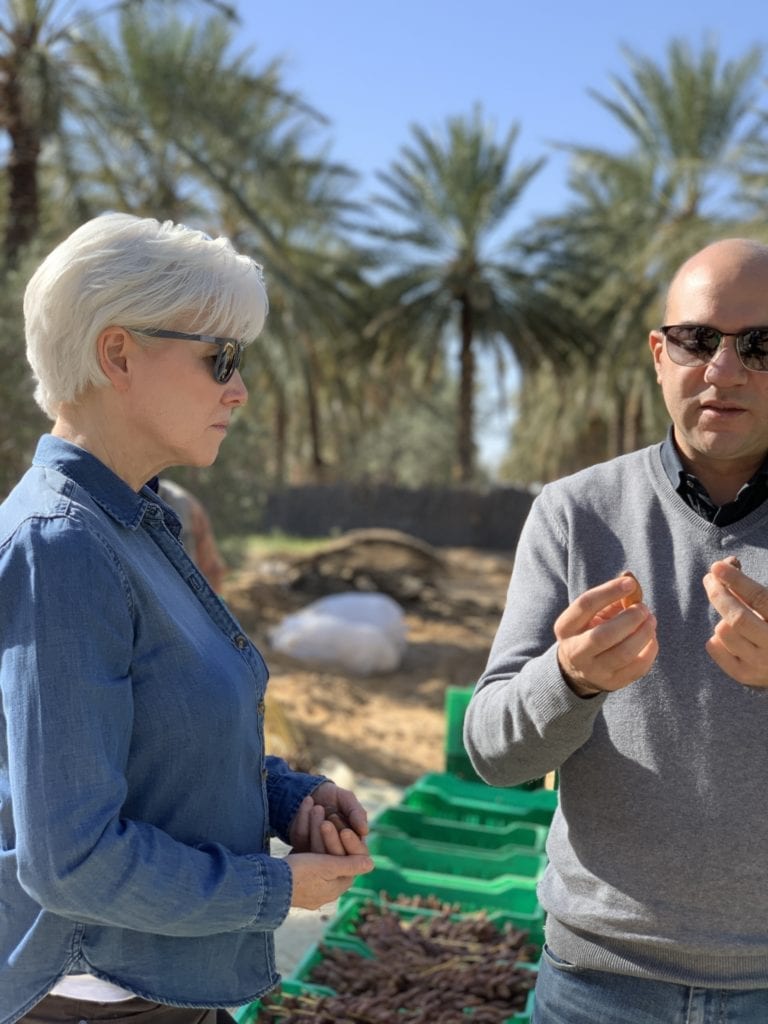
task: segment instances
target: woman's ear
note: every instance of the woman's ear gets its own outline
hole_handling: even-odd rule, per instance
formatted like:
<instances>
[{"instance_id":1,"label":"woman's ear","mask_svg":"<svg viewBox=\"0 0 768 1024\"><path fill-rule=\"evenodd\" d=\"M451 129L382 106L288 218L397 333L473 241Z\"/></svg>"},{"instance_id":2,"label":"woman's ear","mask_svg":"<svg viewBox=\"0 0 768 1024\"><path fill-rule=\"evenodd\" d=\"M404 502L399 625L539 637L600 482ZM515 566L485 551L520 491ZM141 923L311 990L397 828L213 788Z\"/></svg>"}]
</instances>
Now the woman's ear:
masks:
<instances>
[{"instance_id":1,"label":"woman's ear","mask_svg":"<svg viewBox=\"0 0 768 1024\"><path fill-rule=\"evenodd\" d=\"M117 326L108 326L102 330L97 339L97 353L100 367L114 388L120 391L125 390L130 380L130 358L137 344L131 334L124 328Z\"/></svg>"}]
</instances>

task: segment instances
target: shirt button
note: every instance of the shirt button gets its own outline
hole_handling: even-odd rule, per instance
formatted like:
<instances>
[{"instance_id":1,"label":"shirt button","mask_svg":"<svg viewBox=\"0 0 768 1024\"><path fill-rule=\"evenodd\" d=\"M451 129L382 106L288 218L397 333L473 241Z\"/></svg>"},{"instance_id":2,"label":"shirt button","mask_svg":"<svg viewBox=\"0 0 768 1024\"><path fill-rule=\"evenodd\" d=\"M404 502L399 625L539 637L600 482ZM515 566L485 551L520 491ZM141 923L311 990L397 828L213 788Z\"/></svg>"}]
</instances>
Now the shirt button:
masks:
<instances>
[{"instance_id":1,"label":"shirt button","mask_svg":"<svg viewBox=\"0 0 768 1024\"><path fill-rule=\"evenodd\" d=\"M263 770L262 768L261 774L262 780L266 781L266 780L268 776L268 769L264 768Z\"/></svg>"},{"instance_id":2,"label":"shirt button","mask_svg":"<svg viewBox=\"0 0 768 1024\"><path fill-rule=\"evenodd\" d=\"M266 709L265 700L260 700L257 705L257 710L260 715L264 715Z\"/></svg>"},{"instance_id":3,"label":"shirt button","mask_svg":"<svg viewBox=\"0 0 768 1024\"><path fill-rule=\"evenodd\" d=\"M239 650L242 650L246 648L248 644L247 638L243 634L238 634L234 639L234 643Z\"/></svg>"}]
</instances>

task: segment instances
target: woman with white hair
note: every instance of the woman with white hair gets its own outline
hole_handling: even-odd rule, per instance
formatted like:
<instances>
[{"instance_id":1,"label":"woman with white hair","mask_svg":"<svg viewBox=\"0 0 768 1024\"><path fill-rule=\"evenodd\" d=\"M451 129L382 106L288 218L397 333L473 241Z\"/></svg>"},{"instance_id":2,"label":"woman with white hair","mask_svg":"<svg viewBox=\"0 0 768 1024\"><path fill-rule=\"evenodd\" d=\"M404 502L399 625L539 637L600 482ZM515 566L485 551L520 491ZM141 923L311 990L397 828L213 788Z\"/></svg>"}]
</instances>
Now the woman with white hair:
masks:
<instances>
[{"instance_id":1,"label":"woman with white hair","mask_svg":"<svg viewBox=\"0 0 768 1024\"><path fill-rule=\"evenodd\" d=\"M339 896L357 874L372 869L364 841L366 814L354 795L321 776L292 772L283 760L265 755L263 721L267 670L259 653L179 544L179 520L145 483L172 465L210 466L247 391L238 370L243 348L261 332L268 306L259 266L228 243L183 226L109 213L82 225L44 260L29 282L24 301L28 357L36 380L35 398L54 424L38 445L32 466L0 508L0 1022L42 1024L131 1020L131 1024L212 1024L230 1017L220 1008L245 1004L277 985L272 935L293 905L313 909ZM285 858L269 856L271 834L293 847Z\"/></svg>"}]
</instances>

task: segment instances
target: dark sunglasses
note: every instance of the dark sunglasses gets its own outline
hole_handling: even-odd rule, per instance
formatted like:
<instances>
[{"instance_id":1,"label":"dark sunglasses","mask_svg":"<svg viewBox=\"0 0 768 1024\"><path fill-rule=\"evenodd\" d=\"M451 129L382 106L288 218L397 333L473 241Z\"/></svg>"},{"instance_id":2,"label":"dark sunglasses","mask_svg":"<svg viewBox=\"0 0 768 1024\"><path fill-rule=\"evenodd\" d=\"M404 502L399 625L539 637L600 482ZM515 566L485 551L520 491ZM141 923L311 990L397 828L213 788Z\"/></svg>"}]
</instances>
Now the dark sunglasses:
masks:
<instances>
[{"instance_id":1,"label":"dark sunglasses","mask_svg":"<svg viewBox=\"0 0 768 1024\"><path fill-rule=\"evenodd\" d=\"M748 370L758 372L768 372L768 327L751 327L737 333L726 333L708 325L688 324L663 326L659 329L665 339L668 353L671 360L680 366L698 366L708 364L718 352L725 338L734 338L735 348L742 366Z\"/></svg>"},{"instance_id":2,"label":"dark sunglasses","mask_svg":"<svg viewBox=\"0 0 768 1024\"><path fill-rule=\"evenodd\" d=\"M151 337L202 342L217 345L219 349L213 368L213 375L215 380L222 384L230 380L236 370L240 367L243 357L244 344L236 339L200 334L182 332L157 328L128 328L128 330Z\"/></svg>"}]
</instances>

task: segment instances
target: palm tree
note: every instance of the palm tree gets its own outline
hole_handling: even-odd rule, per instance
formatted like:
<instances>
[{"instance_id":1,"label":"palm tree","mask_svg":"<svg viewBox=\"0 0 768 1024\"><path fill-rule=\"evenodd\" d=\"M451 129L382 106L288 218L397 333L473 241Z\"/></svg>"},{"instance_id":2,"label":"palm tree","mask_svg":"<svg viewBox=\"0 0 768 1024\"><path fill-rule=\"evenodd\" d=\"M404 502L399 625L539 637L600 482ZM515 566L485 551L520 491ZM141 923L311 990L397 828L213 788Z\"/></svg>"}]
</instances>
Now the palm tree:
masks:
<instances>
[{"instance_id":1,"label":"palm tree","mask_svg":"<svg viewBox=\"0 0 768 1024\"><path fill-rule=\"evenodd\" d=\"M113 37L94 27L79 40L78 59L98 88L83 91L78 112L78 135L69 134L75 174L68 190L82 206L117 207L134 212L182 219L225 234L265 265L271 310L267 331L248 369L264 398L258 405L252 404L246 416L263 414L265 405L273 407L275 444L273 464L278 481L289 471L289 440L299 419L309 443L304 455L311 477L323 478L329 458L323 441L326 389L340 386L343 376L338 352L365 260L341 237L354 178L351 171L333 162L314 136L325 120L282 82L282 63L276 59L253 71L252 49L234 53L232 27L220 17L194 24L169 16L148 26L138 10L124 9Z\"/></svg>"},{"instance_id":2,"label":"palm tree","mask_svg":"<svg viewBox=\"0 0 768 1024\"><path fill-rule=\"evenodd\" d=\"M697 54L686 40L673 39L667 46L666 67L626 46L623 51L629 67L629 77L613 76L614 97L592 90L591 95L616 118L629 135L634 157L653 161L657 190L669 193L674 215L681 220L702 214L704 204L714 196L721 202L723 182L740 171L746 153L759 128L755 103L763 56L761 47L753 46L740 58L722 62L713 43L705 43ZM589 150L575 147L574 152L588 154Z\"/></svg>"},{"instance_id":3,"label":"palm tree","mask_svg":"<svg viewBox=\"0 0 768 1024\"><path fill-rule=\"evenodd\" d=\"M37 235L40 219L39 168L44 144L54 137L65 139L67 118L76 114L79 103L75 96L93 86L78 59L82 32L112 11L143 7L142 0L115 0L92 10L74 10L68 0L6 0L0 20L0 129L8 137L8 157L6 171L8 185L3 251L9 264L15 264L20 251ZM200 0L205 5L214 7L222 17L234 17L233 8L216 0ZM66 161L67 147L60 147Z\"/></svg>"},{"instance_id":4,"label":"palm tree","mask_svg":"<svg viewBox=\"0 0 768 1024\"><path fill-rule=\"evenodd\" d=\"M659 324L667 282L683 259L714 238L736 233L765 234L764 229L743 222L733 201L745 153L754 143L758 123L753 103L761 56L757 49L721 65L714 47L707 45L696 55L685 42L671 41L664 65L626 49L630 75L613 77L616 96L592 93L628 133L629 147L620 152L573 145L564 147L573 155L569 183L573 200L563 214L541 221L532 233L538 278L570 309L577 336L557 364L542 367L536 380L529 376L515 429L517 455L510 460L510 472L521 473L523 461L530 479L550 478L591 461L635 448L657 436L664 415L655 381L643 344L649 329ZM531 465L531 453L549 439L538 465Z\"/></svg>"},{"instance_id":5,"label":"palm tree","mask_svg":"<svg viewBox=\"0 0 768 1024\"><path fill-rule=\"evenodd\" d=\"M530 341L530 322L525 300L530 284L509 259L515 251L515 238L504 235L509 217L525 189L544 163L543 159L525 161L513 167L512 156L519 129L513 124L499 143L494 140L492 129L477 106L469 117L449 117L443 132L432 134L418 125L412 128L413 138L387 172L377 175L388 192L374 197L381 211L392 218L393 223L371 227L372 235L393 245L383 256L391 270L379 287L381 311L368 327L368 334L393 353L405 346L419 348L427 368L443 349L451 333L458 334L460 384L457 441L458 478L464 483L473 479L475 460L474 429L475 358L478 342L499 346L505 336L520 359L525 361Z\"/></svg>"}]
</instances>

